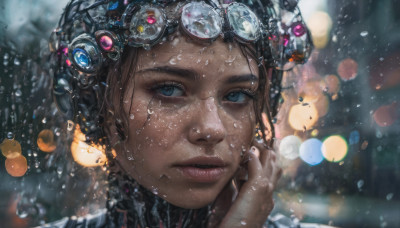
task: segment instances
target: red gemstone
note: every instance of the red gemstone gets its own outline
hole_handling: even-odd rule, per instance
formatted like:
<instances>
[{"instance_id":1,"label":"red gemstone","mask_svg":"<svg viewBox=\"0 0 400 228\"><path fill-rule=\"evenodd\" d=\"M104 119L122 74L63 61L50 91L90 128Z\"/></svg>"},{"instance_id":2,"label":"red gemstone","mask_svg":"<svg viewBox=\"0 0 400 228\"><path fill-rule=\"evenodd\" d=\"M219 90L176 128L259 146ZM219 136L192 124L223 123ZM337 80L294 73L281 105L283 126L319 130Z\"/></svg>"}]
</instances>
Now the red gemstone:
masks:
<instances>
[{"instance_id":1,"label":"red gemstone","mask_svg":"<svg viewBox=\"0 0 400 228\"><path fill-rule=\"evenodd\" d=\"M66 64L69 66L71 66L72 63L71 62L69 59L66 59Z\"/></svg>"},{"instance_id":2,"label":"red gemstone","mask_svg":"<svg viewBox=\"0 0 400 228\"><path fill-rule=\"evenodd\" d=\"M147 22L150 24L154 24L156 21L156 17L155 19L154 15L149 15L147 18Z\"/></svg>"},{"instance_id":3,"label":"red gemstone","mask_svg":"<svg viewBox=\"0 0 400 228\"><path fill-rule=\"evenodd\" d=\"M103 50L108 51L112 49L113 45L113 41L111 37L105 35L100 38L100 45Z\"/></svg>"},{"instance_id":4,"label":"red gemstone","mask_svg":"<svg viewBox=\"0 0 400 228\"><path fill-rule=\"evenodd\" d=\"M297 37L299 37L305 34L306 30L305 25L300 22L299 22L292 24L292 30L293 34Z\"/></svg>"},{"instance_id":5,"label":"red gemstone","mask_svg":"<svg viewBox=\"0 0 400 228\"><path fill-rule=\"evenodd\" d=\"M283 37L283 44L285 47L289 44L290 36L287 34L286 33Z\"/></svg>"}]
</instances>

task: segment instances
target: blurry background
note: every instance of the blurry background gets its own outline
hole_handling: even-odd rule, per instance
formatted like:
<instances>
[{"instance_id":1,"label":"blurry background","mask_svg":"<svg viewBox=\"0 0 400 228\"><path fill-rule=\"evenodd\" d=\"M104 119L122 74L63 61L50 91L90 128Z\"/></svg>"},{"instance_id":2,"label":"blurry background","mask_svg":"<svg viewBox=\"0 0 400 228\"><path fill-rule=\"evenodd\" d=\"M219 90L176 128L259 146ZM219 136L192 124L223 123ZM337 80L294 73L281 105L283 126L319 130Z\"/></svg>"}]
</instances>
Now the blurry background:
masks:
<instances>
[{"instance_id":1,"label":"blurry background","mask_svg":"<svg viewBox=\"0 0 400 228\"><path fill-rule=\"evenodd\" d=\"M400 227L400 20L400 0L300 0L300 7L313 36L315 49L310 60L305 66L297 67L284 75L281 110L276 119L277 135L277 147L280 151L284 174L276 194L276 207L272 213L296 217L302 222L319 223L342 227ZM69 164L53 154L56 139L63 134L63 130L42 117L54 111L54 107L46 104L50 95L36 89L49 82L40 69L46 62L41 58L45 53L48 38L57 21L66 1L35 0L5 0L0 2L0 141L3 154L0 158L0 219L6 227L25 227L29 224L38 224L74 214L84 214L97 208L95 204L89 204L90 208L83 206L81 199L88 201L98 200L99 196L77 190L92 186L85 181L89 176L78 175L81 179L76 180L77 172L95 172L97 168L87 168L91 162ZM12 148L21 151L17 154L4 154L5 148ZM74 179L74 185L67 187L64 175ZM63 170L73 170L65 175ZM69 151L57 151L58 155ZM32 132L43 132L39 136Z\"/></svg>"}]
</instances>

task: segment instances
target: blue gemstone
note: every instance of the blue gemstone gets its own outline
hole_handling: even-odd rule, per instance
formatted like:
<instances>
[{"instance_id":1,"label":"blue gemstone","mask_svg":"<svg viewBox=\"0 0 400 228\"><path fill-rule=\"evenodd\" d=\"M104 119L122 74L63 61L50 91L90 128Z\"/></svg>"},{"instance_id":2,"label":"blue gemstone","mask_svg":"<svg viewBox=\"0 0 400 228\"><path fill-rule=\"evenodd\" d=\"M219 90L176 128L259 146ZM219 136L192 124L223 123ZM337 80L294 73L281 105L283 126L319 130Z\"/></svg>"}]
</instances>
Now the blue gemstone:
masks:
<instances>
[{"instance_id":1,"label":"blue gemstone","mask_svg":"<svg viewBox=\"0 0 400 228\"><path fill-rule=\"evenodd\" d=\"M119 2L117 1L113 2L110 2L108 8L108 10L116 10L118 8Z\"/></svg>"},{"instance_id":2,"label":"blue gemstone","mask_svg":"<svg viewBox=\"0 0 400 228\"><path fill-rule=\"evenodd\" d=\"M88 53L84 50L79 48L75 48L73 52L73 56L75 63L79 65L79 67L85 68L89 66L91 62Z\"/></svg>"}]
</instances>

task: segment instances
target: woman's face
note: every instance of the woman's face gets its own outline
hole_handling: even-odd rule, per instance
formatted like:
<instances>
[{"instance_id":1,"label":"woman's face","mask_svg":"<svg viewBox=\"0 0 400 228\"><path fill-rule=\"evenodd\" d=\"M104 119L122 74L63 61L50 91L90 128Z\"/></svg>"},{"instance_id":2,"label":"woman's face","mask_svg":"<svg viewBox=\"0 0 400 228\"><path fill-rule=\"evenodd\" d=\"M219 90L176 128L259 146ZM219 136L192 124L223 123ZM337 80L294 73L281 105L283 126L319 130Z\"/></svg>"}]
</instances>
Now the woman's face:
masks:
<instances>
[{"instance_id":1,"label":"woman's face","mask_svg":"<svg viewBox=\"0 0 400 228\"><path fill-rule=\"evenodd\" d=\"M251 145L255 123L255 116L253 106L253 98L258 86L258 68L255 60L245 58L238 45L225 43L221 40L217 40L210 45L200 45L189 41L182 37L178 37L173 40L156 46L149 51L140 50L137 68L134 77L128 85L124 98L124 108L129 121L128 138L116 157L128 174L145 187L174 205L185 208L200 208L212 202L235 174L239 167L242 152L248 150Z\"/></svg>"}]
</instances>

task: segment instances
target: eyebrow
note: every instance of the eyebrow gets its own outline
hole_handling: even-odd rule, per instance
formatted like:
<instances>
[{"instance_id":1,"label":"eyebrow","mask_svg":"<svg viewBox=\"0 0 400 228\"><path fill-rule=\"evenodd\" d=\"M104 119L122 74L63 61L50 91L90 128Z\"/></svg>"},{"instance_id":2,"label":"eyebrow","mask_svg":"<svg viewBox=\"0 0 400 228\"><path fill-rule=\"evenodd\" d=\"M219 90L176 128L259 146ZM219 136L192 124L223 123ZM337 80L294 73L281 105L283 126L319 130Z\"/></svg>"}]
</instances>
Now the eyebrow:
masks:
<instances>
[{"instance_id":1,"label":"eyebrow","mask_svg":"<svg viewBox=\"0 0 400 228\"><path fill-rule=\"evenodd\" d=\"M199 78L199 74L194 70L190 69L185 69L177 67L171 66L159 66L157 67L149 68L138 71L137 73L154 72L166 73L194 81L195 81ZM229 84L245 82L249 82L258 81L258 77L253 74L245 74L241 75L235 75L231 76L224 81L224 83L229 83Z\"/></svg>"},{"instance_id":2,"label":"eyebrow","mask_svg":"<svg viewBox=\"0 0 400 228\"><path fill-rule=\"evenodd\" d=\"M253 74L244 74L242 75L234 75L226 79L225 83L232 83L249 82L247 81L253 82L258 81L258 77Z\"/></svg>"},{"instance_id":3,"label":"eyebrow","mask_svg":"<svg viewBox=\"0 0 400 228\"><path fill-rule=\"evenodd\" d=\"M152 72L156 72L165 73L173 75L187 79L194 81L198 79L199 78L199 74L195 71L191 69L185 69L177 67L167 66L158 66L160 67L156 67L145 69L138 71L138 73Z\"/></svg>"}]
</instances>

